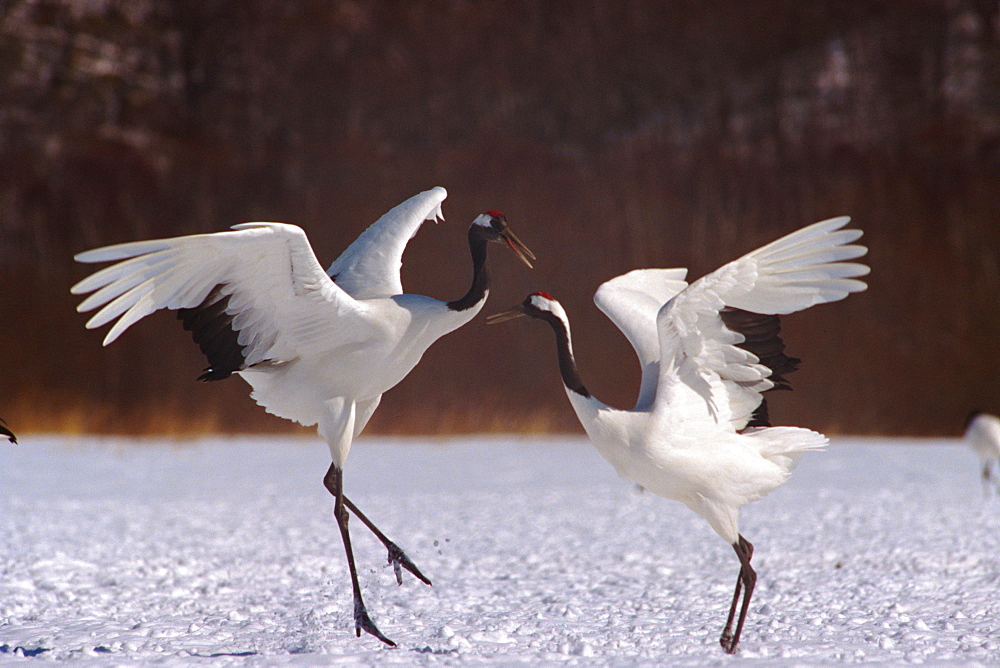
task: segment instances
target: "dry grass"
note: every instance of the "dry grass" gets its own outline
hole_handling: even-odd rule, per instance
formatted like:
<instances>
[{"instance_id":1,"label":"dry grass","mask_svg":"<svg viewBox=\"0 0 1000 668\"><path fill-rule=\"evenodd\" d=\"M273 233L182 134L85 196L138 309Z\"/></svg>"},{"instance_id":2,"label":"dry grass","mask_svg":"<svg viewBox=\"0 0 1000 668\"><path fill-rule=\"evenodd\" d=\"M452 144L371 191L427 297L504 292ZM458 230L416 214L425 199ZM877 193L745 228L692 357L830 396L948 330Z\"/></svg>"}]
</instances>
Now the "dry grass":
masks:
<instances>
[{"instance_id":1,"label":"dry grass","mask_svg":"<svg viewBox=\"0 0 1000 668\"><path fill-rule=\"evenodd\" d=\"M261 415L264 411L255 405L248 409L260 419L246 420L211 409L193 413L171 402L164 404L142 404L125 412L111 403L87 400L73 403L45 402L26 397L19 397L5 407L3 416L12 430L20 437L25 434L161 436L171 438L185 438L221 434L281 434L315 436L315 429ZM452 435L478 433L554 434L581 431L572 415L568 421L565 411L544 407L529 412L519 411L515 414L492 411L486 408L445 407L429 412L416 410L408 411L406 417L383 420L374 419L365 430L366 435Z\"/></svg>"},{"instance_id":2,"label":"dry grass","mask_svg":"<svg viewBox=\"0 0 1000 668\"><path fill-rule=\"evenodd\" d=\"M769 2L407 3L407 12L387 0L354 3L366 21L344 24L339 3L312 0L295 14L274 0L246 4L165 3L141 34L123 23L127 14L109 12L104 21L78 23L70 2L48 4L61 10L9 12L35 27L7 32L13 80L28 86L0 122L0 410L15 431L126 433L313 433L262 413L238 384L193 385L204 362L168 313L146 318L108 349L100 348L100 334L86 331L67 290L87 269L72 262L73 253L105 243L218 230L244 220L286 220L302 225L325 263L390 206L434 184L448 187L447 224L428 226L407 246L403 285L418 294L459 296L468 277L462 228L478 211L500 207L540 259L530 275L497 257L491 306L502 308L541 288L559 297L571 315L582 374L597 395L623 406L639 382L628 345L590 302L598 283L640 266L688 266L695 277L798 226L847 212L864 231L872 270L869 292L788 319L789 348L804 361L788 423L863 433L955 434L971 407L1000 412L1000 308L1000 229L997 224L1000 165L996 126L1000 42L984 33L974 45L948 26L961 2L833 3L793 0ZM447 356L436 345L405 382L388 394L367 433L561 432L578 430L555 375L549 334L525 327L493 332L471 326L451 335ZM32 37L66 33L145 55L123 79L92 75ZM829 65L829 47L847 48L855 87L829 98L813 85ZM945 101L946 76L980 82L981 99ZM192 82L191 89L166 85L154 96L131 81ZM972 49L976 59L942 57ZM444 39L427 48L428 30Z\"/></svg>"}]
</instances>

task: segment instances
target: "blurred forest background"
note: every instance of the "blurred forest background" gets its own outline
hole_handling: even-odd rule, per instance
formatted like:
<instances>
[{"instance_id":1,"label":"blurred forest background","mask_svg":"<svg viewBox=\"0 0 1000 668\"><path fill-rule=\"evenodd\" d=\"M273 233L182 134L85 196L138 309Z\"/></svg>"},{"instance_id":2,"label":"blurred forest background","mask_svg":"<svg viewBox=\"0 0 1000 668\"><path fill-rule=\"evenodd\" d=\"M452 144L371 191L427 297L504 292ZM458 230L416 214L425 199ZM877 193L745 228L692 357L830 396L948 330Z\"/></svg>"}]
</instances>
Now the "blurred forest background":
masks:
<instances>
[{"instance_id":1,"label":"blurred forest background","mask_svg":"<svg viewBox=\"0 0 1000 668\"><path fill-rule=\"evenodd\" d=\"M0 413L16 431L192 432L204 430L285 431L296 428L255 407L242 380L195 383L205 362L171 313L150 316L108 349L100 346L105 330L87 331L68 288L94 268L73 263L72 254L98 245L221 229L249 219L293 222L306 229L324 267L376 218L403 199L437 184L449 189L444 223L423 227L403 258L406 290L452 300L464 292L471 274L465 229L477 212L498 208L540 259L530 272L509 253L493 252L494 287L485 314L507 308L535 289L549 291L564 303L573 321L578 361L589 388L611 404L629 408L638 390L638 366L626 340L590 301L599 283L633 268L687 266L694 277L805 224L836 215L851 214L870 248L870 291L784 319L789 352L805 360L787 392L772 398L773 421L850 434L958 434L971 407L1000 412L1000 4L995 0L822 1L812 0L598 0L574 2L455 0L1 0L0 5ZM487 430L578 430L557 375L550 331L526 320L488 328L482 317L433 346L417 369L384 399L367 432L440 433Z\"/></svg>"}]
</instances>

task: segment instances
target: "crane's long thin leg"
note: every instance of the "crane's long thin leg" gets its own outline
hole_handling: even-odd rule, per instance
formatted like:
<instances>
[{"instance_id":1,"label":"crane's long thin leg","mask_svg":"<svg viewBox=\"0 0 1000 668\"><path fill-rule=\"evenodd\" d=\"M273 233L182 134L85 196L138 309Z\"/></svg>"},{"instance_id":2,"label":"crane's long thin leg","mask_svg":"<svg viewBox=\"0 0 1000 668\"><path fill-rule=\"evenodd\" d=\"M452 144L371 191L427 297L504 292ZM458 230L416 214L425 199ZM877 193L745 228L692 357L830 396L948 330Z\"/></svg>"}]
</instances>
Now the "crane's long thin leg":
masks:
<instances>
[{"instance_id":1,"label":"crane's long thin leg","mask_svg":"<svg viewBox=\"0 0 1000 668\"><path fill-rule=\"evenodd\" d=\"M423 582L428 585L432 584L428 578L421 573L401 548L387 538L357 507L346 495L344 501L349 510L355 514L375 535L388 550L388 563L392 564L398 585L402 584L401 566L406 569ZM373 398L356 402L353 429L353 439L358 437L379 404L381 399L381 394Z\"/></svg>"},{"instance_id":2,"label":"crane's long thin leg","mask_svg":"<svg viewBox=\"0 0 1000 668\"><path fill-rule=\"evenodd\" d=\"M343 495L344 504L352 512L366 525L388 550L388 563L392 564L398 585L402 585L401 567L405 568L421 581L428 585L432 584L430 580L422 574L415 564L410 560L403 550L390 540L379 530L375 524L368 519L347 496Z\"/></svg>"},{"instance_id":3,"label":"crane's long thin leg","mask_svg":"<svg viewBox=\"0 0 1000 668\"><path fill-rule=\"evenodd\" d=\"M720 639L720 643L725 651L731 654L736 651L749 607L756 580L756 573L750 564L753 552L753 545L739 534L738 541L732 545L741 563L733 598L727 621ZM741 590L745 590L735 631L731 630L738 602L740 598Z\"/></svg>"},{"instance_id":4,"label":"crane's long thin leg","mask_svg":"<svg viewBox=\"0 0 1000 668\"><path fill-rule=\"evenodd\" d=\"M333 463L324 478L324 484L327 489L335 498L335 507L334 511L340 530L346 553L352 583L354 602L354 616L357 636L360 637L362 629L383 642L391 646L397 646L394 642L381 633L370 618L363 601L357 575L348 527L349 517L343 493L343 471Z\"/></svg>"},{"instance_id":5,"label":"crane's long thin leg","mask_svg":"<svg viewBox=\"0 0 1000 668\"><path fill-rule=\"evenodd\" d=\"M732 641L732 628L738 603L742 589L742 566L737 578L733 598L727 619L720 641L723 647L727 647Z\"/></svg>"},{"instance_id":6,"label":"crane's long thin leg","mask_svg":"<svg viewBox=\"0 0 1000 668\"><path fill-rule=\"evenodd\" d=\"M983 464L982 478L984 497L988 499L990 494L990 490L991 482L995 487L1000 495L1000 480L995 482L991 481L992 475L991 469L993 460L985 460Z\"/></svg>"}]
</instances>

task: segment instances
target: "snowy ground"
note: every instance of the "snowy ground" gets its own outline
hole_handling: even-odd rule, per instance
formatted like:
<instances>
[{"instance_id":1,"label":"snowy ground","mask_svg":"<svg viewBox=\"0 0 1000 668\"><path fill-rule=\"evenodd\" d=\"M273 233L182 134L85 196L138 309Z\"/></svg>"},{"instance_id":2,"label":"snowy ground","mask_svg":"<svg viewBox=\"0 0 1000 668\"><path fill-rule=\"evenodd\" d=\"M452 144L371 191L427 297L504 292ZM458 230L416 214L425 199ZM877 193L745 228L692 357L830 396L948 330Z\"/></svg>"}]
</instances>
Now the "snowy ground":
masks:
<instances>
[{"instance_id":1,"label":"snowy ground","mask_svg":"<svg viewBox=\"0 0 1000 668\"><path fill-rule=\"evenodd\" d=\"M0 663L82 659L101 665L148 663L186 664L509 665L513 664L718 665L737 663L792 665L866 662L1000 664L1000 501L984 501L976 457L954 442L838 439L827 452L806 455L789 484L744 511L741 530L757 547L758 586L739 656L724 656L717 641L738 569L734 553L686 508L639 491L616 476L583 439L482 438L446 441L361 439L351 454L346 481L348 493L436 584L430 588L409 577L398 588L381 547L356 521L352 525L364 593L375 623L400 645L395 650L353 634L349 584L330 499L320 483L329 461L325 446L314 440L211 440L143 445L115 440L36 438L25 435L20 446L0 446Z\"/></svg>"}]
</instances>

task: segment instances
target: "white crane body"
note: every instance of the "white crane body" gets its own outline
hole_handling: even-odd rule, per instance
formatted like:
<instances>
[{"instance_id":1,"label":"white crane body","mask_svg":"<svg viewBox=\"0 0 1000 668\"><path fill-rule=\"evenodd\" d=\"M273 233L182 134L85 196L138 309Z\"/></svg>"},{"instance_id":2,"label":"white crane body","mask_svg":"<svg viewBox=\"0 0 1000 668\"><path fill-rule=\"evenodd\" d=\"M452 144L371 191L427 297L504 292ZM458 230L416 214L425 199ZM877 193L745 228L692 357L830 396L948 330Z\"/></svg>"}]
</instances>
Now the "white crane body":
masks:
<instances>
[{"instance_id":1,"label":"white crane body","mask_svg":"<svg viewBox=\"0 0 1000 668\"><path fill-rule=\"evenodd\" d=\"M306 426L318 425L318 431L328 442L334 462L344 467L353 438L361 432L384 393L402 381L418 363L428 348L441 337L465 324L478 313L482 305L461 312L451 311L440 301L417 295L398 295L386 299L361 300L375 325L365 342L345 342L311 358L308 364L281 362L250 367L237 373L253 387L252 398L270 413ZM357 412L348 439L330 436L339 433L335 423L343 417L343 403L357 403Z\"/></svg>"},{"instance_id":2,"label":"white crane body","mask_svg":"<svg viewBox=\"0 0 1000 668\"><path fill-rule=\"evenodd\" d=\"M963 436L963 441L980 458L982 469L982 477L984 496L989 497L990 485L991 481L999 498L1000 496L1000 470L997 474L993 473L994 464L1000 462L1000 417L977 410L971 412L966 423L966 430Z\"/></svg>"}]
</instances>

